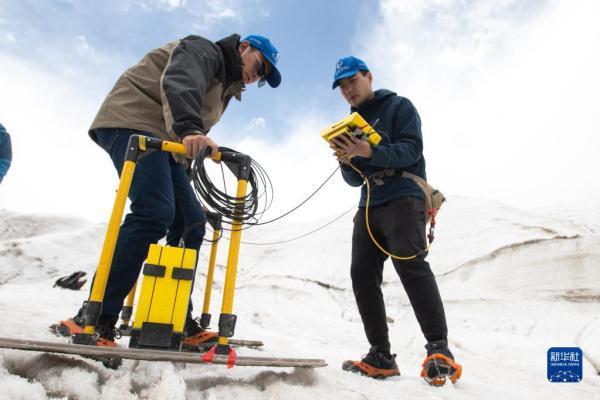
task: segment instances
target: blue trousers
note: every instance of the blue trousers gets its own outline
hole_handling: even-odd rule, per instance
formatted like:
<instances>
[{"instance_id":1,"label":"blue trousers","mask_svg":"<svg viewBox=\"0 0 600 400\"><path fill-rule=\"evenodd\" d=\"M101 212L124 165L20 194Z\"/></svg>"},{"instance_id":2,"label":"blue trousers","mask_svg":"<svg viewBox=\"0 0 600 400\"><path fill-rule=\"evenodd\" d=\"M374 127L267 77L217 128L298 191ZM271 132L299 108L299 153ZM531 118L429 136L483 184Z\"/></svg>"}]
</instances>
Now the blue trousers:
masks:
<instances>
[{"instance_id":1,"label":"blue trousers","mask_svg":"<svg viewBox=\"0 0 600 400\"><path fill-rule=\"evenodd\" d=\"M166 235L168 245L177 246L184 231L191 226L185 237L185 247L199 250L205 231L206 216L200 203L192 189L183 165L176 163L169 152L156 151L138 160L129 193L131 202L130 210L120 228L104 298L101 318L109 319L116 323L125 299L138 278L150 244L156 243ZM134 134L152 135L145 132L119 128L104 128L96 130L99 145L109 154L120 177L124 163L125 154L130 136Z\"/></svg>"}]
</instances>

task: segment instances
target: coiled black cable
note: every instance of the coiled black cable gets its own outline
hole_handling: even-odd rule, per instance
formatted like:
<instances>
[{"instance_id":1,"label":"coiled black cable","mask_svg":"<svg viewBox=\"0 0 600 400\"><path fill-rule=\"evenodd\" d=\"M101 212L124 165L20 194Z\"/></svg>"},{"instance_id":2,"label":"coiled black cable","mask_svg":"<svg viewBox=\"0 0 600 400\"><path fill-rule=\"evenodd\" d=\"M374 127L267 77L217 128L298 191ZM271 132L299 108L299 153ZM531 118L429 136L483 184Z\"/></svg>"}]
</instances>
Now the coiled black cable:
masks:
<instances>
[{"instance_id":1,"label":"coiled black cable","mask_svg":"<svg viewBox=\"0 0 600 400\"><path fill-rule=\"evenodd\" d=\"M196 193L204 205L210 210L221 215L223 224L232 225L234 221L243 225L238 230L246 229L253 226L264 225L274 222L290 214L302 206L316 194L335 174L339 168L338 167L305 199L296 206L276 218L261 222L259 220L272 204L273 198L273 188L272 183L267 173L257 161L251 159L250 171L248 181L249 189L244 197L239 197L230 195L216 187L208 175L204 163L211 150L207 148L198 154L191 168L191 180ZM227 152L238 153L234 150L226 147L219 147L220 152ZM223 227L222 230L232 230Z\"/></svg>"},{"instance_id":2,"label":"coiled black cable","mask_svg":"<svg viewBox=\"0 0 600 400\"><path fill-rule=\"evenodd\" d=\"M194 189L202 202L208 209L222 216L222 223L231 225L235 222L245 225L256 223L262 214L271 206L273 189L270 179L258 162L251 160L251 168L248 179L248 189L243 197L239 197L231 195L217 187L210 178L206 170L204 163L211 149L207 147L198 154L192 165L191 178ZM224 147L219 147L220 152L239 153L232 149Z\"/></svg>"}]
</instances>

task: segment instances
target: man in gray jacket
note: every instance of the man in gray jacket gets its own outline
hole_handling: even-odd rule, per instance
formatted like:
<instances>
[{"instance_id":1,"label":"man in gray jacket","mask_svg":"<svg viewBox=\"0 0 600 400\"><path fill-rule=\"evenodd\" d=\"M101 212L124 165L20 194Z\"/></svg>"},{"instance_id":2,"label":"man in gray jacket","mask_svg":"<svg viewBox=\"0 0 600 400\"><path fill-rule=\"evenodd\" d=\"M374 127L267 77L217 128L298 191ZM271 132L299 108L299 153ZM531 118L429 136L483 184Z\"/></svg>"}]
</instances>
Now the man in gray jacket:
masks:
<instances>
[{"instance_id":1,"label":"man in gray jacket","mask_svg":"<svg viewBox=\"0 0 600 400\"><path fill-rule=\"evenodd\" d=\"M233 97L240 101L245 86L257 82L260 87L266 82L274 88L280 84L281 76L276 66L279 54L274 45L265 37L252 35L240 40L240 35L234 34L214 43L200 36L190 36L167 44L146 54L139 63L124 72L106 98L89 130L90 137L109 154L118 173L122 171L128 140L131 135L140 134L183 143L186 149L186 157L172 155L165 152L154 152L138 161L129 194L131 205L119 232L101 313L96 329L99 334L98 345L114 346L114 328L125 298L136 281L150 244L155 243L166 235L168 245L177 246L185 230L185 247L199 249L205 232L205 214L190 185L185 171L187 158L192 159L208 145L214 155L218 150L218 145L206 135L218 121ZM75 317L59 323L73 335L82 331L82 309ZM194 341L194 335L201 333L189 314L186 324L187 341Z\"/></svg>"}]
</instances>

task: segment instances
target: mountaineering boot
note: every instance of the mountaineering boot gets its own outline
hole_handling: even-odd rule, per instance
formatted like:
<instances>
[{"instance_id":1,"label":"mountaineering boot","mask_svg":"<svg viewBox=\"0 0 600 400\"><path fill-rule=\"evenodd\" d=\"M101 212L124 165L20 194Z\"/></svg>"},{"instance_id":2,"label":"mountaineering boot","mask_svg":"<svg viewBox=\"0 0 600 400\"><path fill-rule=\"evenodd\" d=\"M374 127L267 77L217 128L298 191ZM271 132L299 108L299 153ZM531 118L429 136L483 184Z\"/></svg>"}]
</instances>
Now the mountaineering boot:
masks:
<instances>
[{"instance_id":1,"label":"mountaineering boot","mask_svg":"<svg viewBox=\"0 0 600 400\"><path fill-rule=\"evenodd\" d=\"M116 347L115 338L118 339L122 336L120 332L115 326L111 319L101 317L95 329L98 338L96 341L96 345L101 346ZM79 311L77 315L69 319L60 321L61 323L50 326L50 328L55 334L67 337L71 337L77 334L83 334L85 324L83 314L83 306Z\"/></svg>"},{"instance_id":2,"label":"mountaineering boot","mask_svg":"<svg viewBox=\"0 0 600 400\"><path fill-rule=\"evenodd\" d=\"M119 339L121 335L120 331L115 327L115 323L111 319L100 317L97 326L95 327L98 338L96 340L96 346L112 347L116 347L115 339Z\"/></svg>"},{"instance_id":3,"label":"mountaineering boot","mask_svg":"<svg viewBox=\"0 0 600 400\"><path fill-rule=\"evenodd\" d=\"M188 313L185 324L184 330L185 330L186 337L181 346L189 350L200 350L198 346L209 343L216 343L218 338L218 334L204 329L200 326L198 318L193 319L191 313Z\"/></svg>"},{"instance_id":4,"label":"mountaineering boot","mask_svg":"<svg viewBox=\"0 0 600 400\"><path fill-rule=\"evenodd\" d=\"M396 355L380 351L375 347L371 347L368 354L359 361L346 360L342 365L342 370L358 373L377 379L384 379L388 377L400 375L400 372L396 363L395 360Z\"/></svg>"},{"instance_id":5,"label":"mountaineering boot","mask_svg":"<svg viewBox=\"0 0 600 400\"><path fill-rule=\"evenodd\" d=\"M106 318L101 316L95 328L96 331L94 335L96 346L113 348L117 347L115 340L121 338L121 332L115 327L117 318ZM105 356L85 356L91 359L102 362L105 367L112 369L116 369L123 363L121 358Z\"/></svg>"},{"instance_id":6,"label":"mountaineering boot","mask_svg":"<svg viewBox=\"0 0 600 400\"><path fill-rule=\"evenodd\" d=\"M450 378L451 382L454 383L459 379L462 373L462 366L454 361L454 357L450 351L446 340L431 341L425 345L427 352L427 356L422 365L421 377L422 377L430 384L434 386L443 386L446 382L447 378Z\"/></svg>"},{"instance_id":7,"label":"mountaineering boot","mask_svg":"<svg viewBox=\"0 0 600 400\"><path fill-rule=\"evenodd\" d=\"M95 344L96 346L116 348L115 338L121 338L120 331L115 328L115 323L110 319L101 317L96 327L96 331L92 338L92 342L86 344ZM82 307L76 316L62 321L58 324L51 325L50 328L55 334L74 338L76 344L76 337L84 333L84 326L85 324L83 314L85 309ZM119 358L100 356L83 356L100 362L106 367L112 369L118 368L123 361Z\"/></svg>"},{"instance_id":8,"label":"mountaineering boot","mask_svg":"<svg viewBox=\"0 0 600 400\"><path fill-rule=\"evenodd\" d=\"M79 333L83 333L85 324L84 319L84 307L81 307L78 312L76 316L69 318L66 320L61 320L58 324L54 324L49 327L55 334L67 337L70 337L74 335Z\"/></svg>"}]
</instances>

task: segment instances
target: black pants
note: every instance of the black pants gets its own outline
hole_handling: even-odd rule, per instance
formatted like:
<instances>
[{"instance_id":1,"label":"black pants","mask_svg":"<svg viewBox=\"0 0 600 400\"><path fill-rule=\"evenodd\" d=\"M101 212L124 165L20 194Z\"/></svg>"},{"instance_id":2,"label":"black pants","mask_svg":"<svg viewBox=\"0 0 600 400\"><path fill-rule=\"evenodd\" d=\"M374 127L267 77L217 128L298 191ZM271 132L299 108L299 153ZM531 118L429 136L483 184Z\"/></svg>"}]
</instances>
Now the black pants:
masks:
<instances>
[{"instance_id":1,"label":"black pants","mask_svg":"<svg viewBox=\"0 0 600 400\"><path fill-rule=\"evenodd\" d=\"M351 275L355 297L367 337L371 345L382 351L390 351L385 305L381 289L384 261L389 257L376 247L368 233L365 221L365 208L360 208L355 216L352 243L352 254ZM374 236L380 245L392 254L400 256L410 256L426 248L425 231L426 226L425 219L424 201L413 197L403 197L380 206L369 207L369 225ZM428 263L421 257L408 261L391 259L407 294L423 333L428 342L447 338L447 328L444 310L435 278Z\"/></svg>"}]
</instances>

